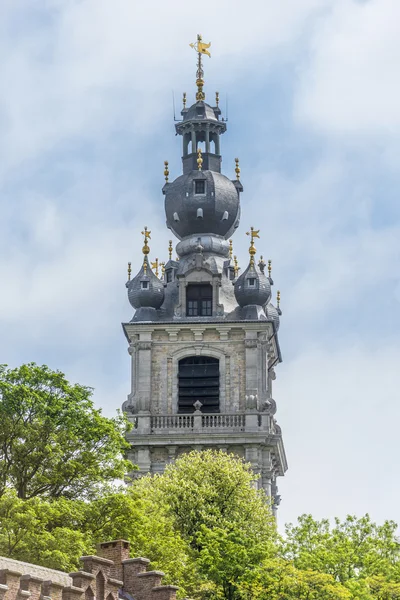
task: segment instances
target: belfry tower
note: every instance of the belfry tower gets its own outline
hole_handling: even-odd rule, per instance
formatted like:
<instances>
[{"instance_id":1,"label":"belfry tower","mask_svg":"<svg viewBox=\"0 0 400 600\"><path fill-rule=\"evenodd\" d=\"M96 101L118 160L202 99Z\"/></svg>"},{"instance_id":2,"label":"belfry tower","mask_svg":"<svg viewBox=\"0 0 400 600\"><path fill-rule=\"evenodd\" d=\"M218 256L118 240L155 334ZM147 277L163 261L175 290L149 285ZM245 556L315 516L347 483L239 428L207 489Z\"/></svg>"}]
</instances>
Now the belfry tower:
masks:
<instances>
[{"instance_id":1,"label":"belfry tower","mask_svg":"<svg viewBox=\"0 0 400 600\"><path fill-rule=\"evenodd\" d=\"M123 408L133 426L127 437L131 445L130 459L139 466L139 473L157 473L182 453L195 449L213 448L226 450L246 459L260 476L259 483L278 506L277 477L284 475L287 465L281 430L275 418L276 404L272 396L275 367L281 360L278 338L280 315L278 291L276 308L271 302L271 263L256 259L255 239L259 237L259 230L249 229L249 262L241 274L230 238L239 226L241 185L239 162L236 158L235 179L231 180L221 173L221 136L226 130L226 123L220 114L218 92L214 107L205 102L202 56L210 51L199 35L193 46L198 53L196 102L187 109L185 93L183 99L182 120L176 124L176 131L183 139L183 174L170 183L168 165L165 161L165 184L163 188L167 226L179 240L176 249L177 259L173 259L172 240L169 245L169 260L165 263L149 262L151 232L144 227L143 262L137 275L131 279L130 262L128 269L128 298L135 311L132 321L122 324L128 342L132 368L131 391Z\"/></svg>"}]
</instances>

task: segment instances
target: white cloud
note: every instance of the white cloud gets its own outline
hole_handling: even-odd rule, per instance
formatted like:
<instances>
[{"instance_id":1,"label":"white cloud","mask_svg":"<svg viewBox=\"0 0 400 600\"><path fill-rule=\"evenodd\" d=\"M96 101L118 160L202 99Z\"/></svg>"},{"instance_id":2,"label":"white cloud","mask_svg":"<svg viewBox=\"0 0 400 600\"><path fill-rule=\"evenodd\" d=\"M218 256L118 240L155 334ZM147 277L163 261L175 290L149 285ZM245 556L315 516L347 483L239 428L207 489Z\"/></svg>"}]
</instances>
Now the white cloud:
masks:
<instances>
[{"instance_id":1,"label":"white cloud","mask_svg":"<svg viewBox=\"0 0 400 600\"><path fill-rule=\"evenodd\" d=\"M400 18L400 4L395 0L370 0L362 3L351 0L337 0L333 5L332 11L320 19L319 26L314 27L311 34L310 49L307 61L299 72L300 87L296 101L296 114L299 121L318 130L334 135L357 135L362 136L373 134L384 139L399 134L400 126L400 88L398 74L398 65L400 61L400 39L398 33L398 25Z\"/></svg>"},{"instance_id":2,"label":"white cloud","mask_svg":"<svg viewBox=\"0 0 400 600\"><path fill-rule=\"evenodd\" d=\"M3 91L0 105L2 140L1 156L4 170L7 165L16 165L24 159L35 157L74 136L84 139L103 135L117 125L133 131L136 136L142 136L170 111L170 89L194 82L195 57L190 55L188 44L200 28L215 48L212 66L207 65L207 74L221 83L239 76L240 69L255 57L266 70L274 49L296 43L308 18L327 4L329 0L305 0L294 4L288 0L267 3L257 0L247 12L240 1L203 2L200 13L197 6L183 1L142 3L125 0L88 0L64 3L55 0L47 3L45 10L33 4L32 14L38 13L31 29L20 27L17 43L3 31L0 41L0 77L3 82ZM26 9L22 4L10 4L3 11L3 21L11 26Z\"/></svg>"},{"instance_id":3,"label":"white cloud","mask_svg":"<svg viewBox=\"0 0 400 600\"><path fill-rule=\"evenodd\" d=\"M394 497L398 492L397 462L398 452L398 423L400 419L400 407L398 401L400 352L397 346L382 347L379 340L373 339L366 343L360 342L354 344L344 338L340 348L332 351L321 344L303 350L302 354L292 361L281 366L276 383L275 396L278 402L278 420L282 426L289 464L289 471L280 486L283 497L280 515L280 522L295 520L300 513L312 513L316 518L371 513L372 518L379 521L389 518L398 518Z\"/></svg>"}]
</instances>

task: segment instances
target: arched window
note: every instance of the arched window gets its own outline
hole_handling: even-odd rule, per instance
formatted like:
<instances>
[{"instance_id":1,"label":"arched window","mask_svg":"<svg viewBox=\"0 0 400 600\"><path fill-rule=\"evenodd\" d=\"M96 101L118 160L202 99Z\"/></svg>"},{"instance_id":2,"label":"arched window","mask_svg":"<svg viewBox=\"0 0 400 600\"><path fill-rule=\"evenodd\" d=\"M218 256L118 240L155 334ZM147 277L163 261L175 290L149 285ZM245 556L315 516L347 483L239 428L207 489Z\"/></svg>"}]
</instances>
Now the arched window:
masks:
<instances>
[{"instance_id":1,"label":"arched window","mask_svg":"<svg viewBox=\"0 0 400 600\"><path fill-rule=\"evenodd\" d=\"M197 400L202 403L201 411L204 413L215 413L219 412L219 361L217 358L202 356L191 356L180 360L178 374L178 413L193 413L195 409L193 405Z\"/></svg>"}]
</instances>

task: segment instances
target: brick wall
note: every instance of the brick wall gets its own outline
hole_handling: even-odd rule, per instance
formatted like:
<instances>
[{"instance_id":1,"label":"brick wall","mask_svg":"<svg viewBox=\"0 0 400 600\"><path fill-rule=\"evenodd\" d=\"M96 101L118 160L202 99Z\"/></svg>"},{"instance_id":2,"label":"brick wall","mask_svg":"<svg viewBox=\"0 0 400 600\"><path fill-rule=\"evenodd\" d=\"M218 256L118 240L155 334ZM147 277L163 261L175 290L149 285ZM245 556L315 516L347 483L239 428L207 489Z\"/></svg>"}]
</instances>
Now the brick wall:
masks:
<instances>
[{"instance_id":1,"label":"brick wall","mask_svg":"<svg viewBox=\"0 0 400 600\"><path fill-rule=\"evenodd\" d=\"M176 600L176 586L162 586L163 573L158 571L147 571L149 560L144 558L129 558L129 543L125 540L116 540L99 544L97 548L97 555L86 556L81 558L82 570L69 574L14 560L0 557L0 600L39 600L44 597L54 600L115 600L126 597L124 594L129 594L137 600Z\"/></svg>"}]
</instances>

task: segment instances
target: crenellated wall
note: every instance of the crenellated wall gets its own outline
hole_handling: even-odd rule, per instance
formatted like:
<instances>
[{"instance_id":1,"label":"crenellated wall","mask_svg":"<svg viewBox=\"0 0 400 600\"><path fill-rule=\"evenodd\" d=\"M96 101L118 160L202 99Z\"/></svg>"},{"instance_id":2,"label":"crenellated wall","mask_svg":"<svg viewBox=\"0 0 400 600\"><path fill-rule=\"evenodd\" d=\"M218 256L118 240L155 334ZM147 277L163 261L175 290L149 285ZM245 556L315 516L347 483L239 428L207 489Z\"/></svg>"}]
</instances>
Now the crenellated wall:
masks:
<instances>
[{"instance_id":1,"label":"crenellated wall","mask_svg":"<svg viewBox=\"0 0 400 600\"><path fill-rule=\"evenodd\" d=\"M143 558L129 558L129 543L125 540L117 540L98 544L97 555L85 556L81 558L82 570L69 574L16 560L0 557L0 600L116 600L132 597L136 600L176 600L177 586L162 586L163 573L159 571L146 571L150 560Z\"/></svg>"}]
</instances>

